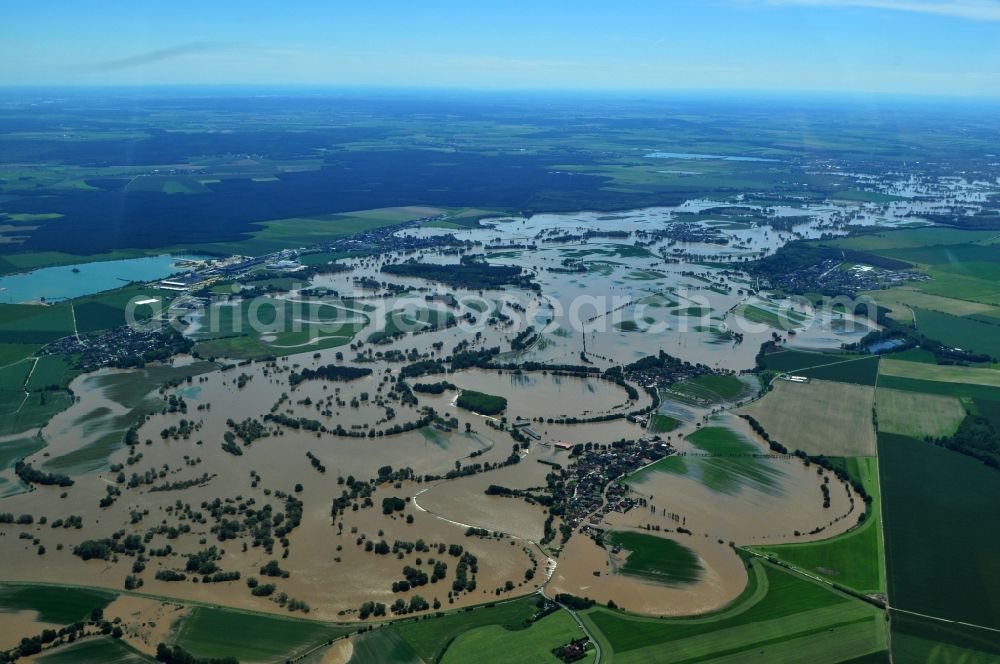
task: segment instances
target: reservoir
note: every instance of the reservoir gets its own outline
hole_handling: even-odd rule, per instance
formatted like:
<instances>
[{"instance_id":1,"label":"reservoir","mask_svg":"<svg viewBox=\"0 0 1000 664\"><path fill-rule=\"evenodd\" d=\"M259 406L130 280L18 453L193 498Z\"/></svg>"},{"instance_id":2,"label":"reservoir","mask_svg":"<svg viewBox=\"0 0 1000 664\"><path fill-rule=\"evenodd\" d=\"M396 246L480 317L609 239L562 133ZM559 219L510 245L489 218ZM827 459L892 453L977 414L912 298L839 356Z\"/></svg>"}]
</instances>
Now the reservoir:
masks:
<instances>
[{"instance_id":1,"label":"reservoir","mask_svg":"<svg viewBox=\"0 0 1000 664\"><path fill-rule=\"evenodd\" d=\"M155 256L96 262L41 268L30 272L0 277L0 303L6 304L39 301L55 301L74 298L120 287L131 281L148 281L164 278L170 275L191 269L177 265L180 261L197 259L195 257L164 254Z\"/></svg>"}]
</instances>

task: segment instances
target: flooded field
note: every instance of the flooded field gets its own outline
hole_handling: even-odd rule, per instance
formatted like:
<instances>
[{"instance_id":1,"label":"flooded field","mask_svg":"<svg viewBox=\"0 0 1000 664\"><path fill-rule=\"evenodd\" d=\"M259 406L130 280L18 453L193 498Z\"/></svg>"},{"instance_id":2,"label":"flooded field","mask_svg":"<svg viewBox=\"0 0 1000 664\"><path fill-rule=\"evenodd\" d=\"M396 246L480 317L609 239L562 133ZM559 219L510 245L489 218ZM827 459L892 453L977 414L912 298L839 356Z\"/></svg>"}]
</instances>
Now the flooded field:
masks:
<instances>
[{"instance_id":1,"label":"flooded field","mask_svg":"<svg viewBox=\"0 0 1000 664\"><path fill-rule=\"evenodd\" d=\"M713 539L672 535L664 535L690 549L696 555L703 572L698 581L673 587L624 575L615 571L615 556L586 536L573 537L565 549L547 592L556 593L562 592L589 597L603 604L612 601L624 610L648 615L665 616L695 615L718 609L732 602L746 586L747 574L744 565L728 546ZM620 522L616 513L606 525L616 528L628 528L627 524Z\"/></svg>"},{"instance_id":2,"label":"flooded field","mask_svg":"<svg viewBox=\"0 0 1000 664\"><path fill-rule=\"evenodd\" d=\"M725 605L742 591L747 573L729 546L827 538L853 526L861 508L846 486L793 458L772 456L740 419L713 417L758 390L755 378L730 375L753 366L760 344L792 330L795 346L830 349L861 338L870 327L770 297L738 269L738 260L770 253L791 239L833 233L850 217L837 205L774 209L767 213L808 218L787 230L711 217L712 201L693 201L677 208L494 219L479 227L445 231L475 244L463 252L429 249L418 254L423 265L455 266L461 262L521 268L535 287L455 287L430 279L386 274L381 268L413 258L397 251L347 260L352 270L316 276L266 297L270 311L290 311L292 330L259 329L252 339L276 355L261 361L228 360L225 336L212 336L212 307L230 320L251 312L239 298L184 312L187 335L216 344L212 358L177 357L172 364L79 375L70 386L75 402L38 431L43 446L22 459L33 470L72 481L23 483L8 469L0 511L34 516L31 524L3 527L4 579L87 584L257 610L287 613L291 600L309 605L312 617L356 621L360 605L422 599L446 608L523 595L547 584L545 593L570 592L657 616L699 613ZM584 522L602 529L659 533L691 549L704 572L690 585L670 586L618 573L623 559L551 511L551 491L588 449L612 452L640 440L663 459L622 480L638 506ZM656 376L625 379L625 368L639 359L676 357L674 370L728 377L732 395L705 397L697 390L657 389ZM172 605L122 600L113 607L134 625L133 641L153 645L176 616ZM713 427L735 431L744 447L736 453L715 453L695 438ZM462 406L462 394L504 398L503 406L486 414ZM653 409L677 427L660 433L648 423ZM400 232L427 238L446 230L421 227ZM444 562L440 579L410 586ZM824 507L821 486L829 480L829 505ZM141 540L144 554L121 547ZM567 500L582 500L573 481ZM603 494L585 496L599 509ZM458 356L474 358L456 369Z\"/></svg>"}]
</instances>

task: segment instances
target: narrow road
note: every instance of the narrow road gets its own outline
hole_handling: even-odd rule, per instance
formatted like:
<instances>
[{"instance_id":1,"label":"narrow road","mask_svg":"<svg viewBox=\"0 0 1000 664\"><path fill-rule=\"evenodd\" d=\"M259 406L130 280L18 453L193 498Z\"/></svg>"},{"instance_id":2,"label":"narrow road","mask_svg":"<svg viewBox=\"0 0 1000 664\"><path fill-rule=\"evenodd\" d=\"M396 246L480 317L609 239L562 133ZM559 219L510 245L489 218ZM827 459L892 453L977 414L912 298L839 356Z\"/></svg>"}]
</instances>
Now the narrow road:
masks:
<instances>
[{"instance_id":1,"label":"narrow road","mask_svg":"<svg viewBox=\"0 0 1000 664\"><path fill-rule=\"evenodd\" d=\"M598 642L587 628L583 621L579 617L576 612L570 609L566 606L562 604L557 604L563 609L567 611L573 618L578 625L594 646L595 650L595 657L594 664L600 664L602 652Z\"/></svg>"},{"instance_id":2,"label":"narrow road","mask_svg":"<svg viewBox=\"0 0 1000 664\"><path fill-rule=\"evenodd\" d=\"M80 336L78 331L76 318L75 315L75 308L72 302L70 302L70 307L73 324L74 328L73 332L77 340L80 341Z\"/></svg>"}]
</instances>

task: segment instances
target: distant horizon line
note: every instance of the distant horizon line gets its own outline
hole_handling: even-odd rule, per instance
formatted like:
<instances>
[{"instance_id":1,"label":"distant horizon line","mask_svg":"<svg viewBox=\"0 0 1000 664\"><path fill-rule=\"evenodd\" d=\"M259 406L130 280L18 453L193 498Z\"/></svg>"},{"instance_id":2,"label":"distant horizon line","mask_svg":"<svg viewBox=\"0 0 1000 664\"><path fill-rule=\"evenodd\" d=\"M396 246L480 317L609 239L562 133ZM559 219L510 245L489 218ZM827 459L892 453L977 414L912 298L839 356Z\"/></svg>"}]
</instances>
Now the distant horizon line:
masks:
<instances>
[{"instance_id":1,"label":"distant horizon line","mask_svg":"<svg viewBox=\"0 0 1000 664\"><path fill-rule=\"evenodd\" d=\"M0 92L18 91L29 92L61 91L84 92L114 91L119 92L157 91L286 92L332 93L336 92L419 95L439 94L478 95L519 95L535 97L578 97L582 96L618 98L641 97L662 99L684 97L727 97L742 95L764 98L842 99L955 101L968 102L1000 102L1000 94L967 95L948 93L851 90L826 90L751 88L565 88L371 85L323 83L119 83L108 84L74 83L0 83Z\"/></svg>"}]
</instances>

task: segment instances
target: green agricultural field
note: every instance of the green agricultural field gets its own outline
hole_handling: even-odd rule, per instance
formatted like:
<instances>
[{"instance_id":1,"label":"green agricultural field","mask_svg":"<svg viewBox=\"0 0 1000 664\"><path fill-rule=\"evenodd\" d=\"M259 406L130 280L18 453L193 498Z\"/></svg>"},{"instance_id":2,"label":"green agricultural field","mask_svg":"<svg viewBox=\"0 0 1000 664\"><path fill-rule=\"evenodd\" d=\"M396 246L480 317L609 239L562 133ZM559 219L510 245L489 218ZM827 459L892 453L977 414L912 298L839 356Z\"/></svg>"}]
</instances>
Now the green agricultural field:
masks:
<instances>
[{"instance_id":1,"label":"green agricultural field","mask_svg":"<svg viewBox=\"0 0 1000 664\"><path fill-rule=\"evenodd\" d=\"M239 335L241 336L224 337L200 342L195 345L194 349L201 357L210 358L223 358L235 360L254 359L260 359L274 355L273 351L254 337L249 335Z\"/></svg>"},{"instance_id":2,"label":"green agricultural field","mask_svg":"<svg viewBox=\"0 0 1000 664\"><path fill-rule=\"evenodd\" d=\"M985 353L995 358L1000 357L1000 318L995 324L914 307L919 332L929 338L936 340L953 347L957 347L977 353Z\"/></svg>"},{"instance_id":3,"label":"green agricultural field","mask_svg":"<svg viewBox=\"0 0 1000 664\"><path fill-rule=\"evenodd\" d=\"M35 361L31 357L20 361L0 368L0 390L18 392L23 392L26 381Z\"/></svg>"},{"instance_id":4,"label":"green agricultural field","mask_svg":"<svg viewBox=\"0 0 1000 664\"><path fill-rule=\"evenodd\" d=\"M0 343L0 367L4 367L10 364L13 364L30 357L34 355L42 346L38 344L30 344L16 343L10 344L4 343Z\"/></svg>"},{"instance_id":5,"label":"green agricultural field","mask_svg":"<svg viewBox=\"0 0 1000 664\"><path fill-rule=\"evenodd\" d=\"M950 228L923 228L893 231L878 235L867 235L823 241L824 246L870 251L879 255L916 264L932 278L928 281L911 283L905 290L913 289L937 298L938 302L961 295L961 300L989 305L1000 305L1000 283L997 278L1000 273L996 243L996 231L968 231ZM890 303L898 296L902 302L915 306L923 306L911 296L899 292L905 289L895 289L884 294L875 293L876 300L883 304ZM967 305L928 306L932 310L961 314L952 307L962 308Z\"/></svg>"},{"instance_id":6,"label":"green agricultural field","mask_svg":"<svg viewBox=\"0 0 1000 664\"><path fill-rule=\"evenodd\" d=\"M882 376L894 376L927 381L942 382L949 382L996 387L1000 387L1000 369L968 367L954 365L934 365L886 359L881 369Z\"/></svg>"},{"instance_id":7,"label":"green agricultural field","mask_svg":"<svg viewBox=\"0 0 1000 664\"><path fill-rule=\"evenodd\" d=\"M94 609L105 609L118 595L109 591L51 585L5 584L0 586L0 612L37 611L39 621L64 625L87 619Z\"/></svg>"},{"instance_id":8,"label":"green agricultural field","mask_svg":"<svg viewBox=\"0 0 1000 664\"><path fill-rule=\"evenodd\" d=\"M914 392L952 396L957 397L990 400L1000 400L1000 387L975 384L945 381L925 380L882 374L879 378L879 387Z\"/></svg>"},{"instance_id":9,"label":"green agricultural field","mask_svg":"<svg viewBox=\"0 0 1000 664\"><path fill-rule=\"evenodd\" d=\"M701 617L664 619L643 618L596 607L581 614L588 627L596 632L607 662L614 664L695 662L727 657L741 662L752 656L762 661L839 662L885 650L887 643L885 620L876 607L835 592L817 583L759 560L750 563L750 582L746 591L728 608Z\"/></svg>"},{"instance_id":10,"label":"green agricultural field","mask_svg":"<svg viewBox=\"0 0 1000 664\"><path fill-rule=\"evenodd\" d=\"M808 543L780 545L764 547L752 547L753 551L779 559L798 568L827 579L832 582L865 594L885 592L883 545L881 539L881 511L877 460L873 457L850 457L838 459L851 477L859 478L873 499L864 523L843 534L831 539Z\"/></svg>"},{"instance_id":11,"label":"green agricultural field","mask_svg":"<svg viewBox=\"0 0 1000 664\"><path fill-rule=\"evenodd\" d=\"M582 631L567 611L559 611L544 618L525 629L513 632L499 625L491 625L477 628L460 635L445 652L441 664L464 664L470 662L495 663L522 662L559 664L560 660L552 653L553 649L585 636ZM581 661L585 664L593 659L592 652L590 657Z\"/></svg>"},{"instance_id":12,"label":"green agricultural field","mask_svg":"<svg viewBox=\"0 0 1000 664\"><path fill-rule=\"evenodd\" d=\"M763 324L778 330L791 330L800 326L805 319L804 315L798 312L792 311L786 311L780 314L761 307L745 304L738 308L737 313L739 316L752 323Z\"/></svg>"},{"instance_id":13,"label":"green agricultural field","mask_svg":"<svg viewBox=\"0 0 1000 664\"><path fill-rule=\"evenodd\" d=\"M846 190L837 193L831 197L841 200L876 203L883 204L904 199L899 197L878 192L855 190Z\"/></svg>"},{"instance_id":14,"label":"green agricultural field","mask_svg":"<svg viewBox=\"0 0 1000 664\"><path fill-rule=\"evenodd\" d=\"M412 648L391 625L372 631L363 633L352 639L352 654L348 664L423 664Z\"/></svg>"},{"instance_id":15,"label":"green agricultural field","mask_svg":"<svg viewBox=\"0 0 1000 664\"><path fill-rule=\"evenodd\" d=\"M964 299L1000 307L1000 282L992 278L978 278L950 272L940 269L931 269L927 271L932 279L926 282L921 282L920 287L924 292L945 297L952 297L959 292Z\"/></svg>"},{"instance_id":16,"label":"green agricultural field","mask_svg":"<svg viewBox=\"0 0 1000 664\"><path fill-rule=\"evenodd\" d=\"M167 291L130 285L122 288L74 299L72 303L78 332L82 334L104 331L122 326L129 322L126 313L130 301L135 300L155 299L159 301L159 305L140 305L132 308L134 320L144 321L161 312L165 312L176 295Z\"/></svg>"},{"instance_id":17,"label":"green agricultural field","mask_svg":"<svg viewBox=\"0 0 1000 664\"><path fill-rule=\"evenodd\" d=\"M251 613L219 608L195 607L179 628L174 637L174 643L197 657L234 657L242 661L265 661L290 658L317 645L355 631L347 627L294 618Z\"/></svg>"},{"instance_id":18,"label":"green agricultural field","mask_svg":"<svg viewBox=\"0 0 1000 664\"><path fill-rule=\"evenodd\" d=\"M652 414L650 421L650 428L653 433L668 433L674 430L681 425L681 421L673 417L662 414Z\"/></svg>"},{"instance_id":19,"label":"green agricultural field","mask_svg":"<svg viewBox=\"0 0 1000 664\"><path fill-rule=\"evenodd\" d=\"M53 392L49 391L43 391L29 394L20 401L20 405L15 404L15 409L7 411L0 419L0 436L15 434L42 427L56 414L72 405L72 396L66 391ZM0 408L7 409L2 402Z\"/></svg>"},{"instance_id":20,"label":"green agricultural field","mask_svg":"<svg viewBox=\"0 0 1000 664\"><path fill-rule=\"evenodd\" d=\"M968 626L934 620L897 611L892 611L891 627L893 656L895 662L960 662L964 664L992 664L1000 659L1000 641L994 632Z\"/></svg>"},{"instance_id":21,"label":"green agricultural field","mask_svg":"<svg viewBox=\"0 0 1000 664\"><path fill-rule=\"evenodd\" d=\"M710 375L705 375L675 383L670 386L670 394L665 396L681 401L697 404L714 404L726 401L732 401L742 397L749 396L751 388L734 376Z\"/></svg>"},{"instance_id":22,"label":"green agricultural field","mask_svg":"<svg viewBox=\"0 0 1000 664\"><path fill-rule=\"evenodd\" d=\"M714 393L723 399L729 400L733 400L745 395L749 392L748 385L735 376L724 375L706 374L687 381L687 385L695 385L703 387Z\"/></svg>"},{"instance_id":23,"label":"green agricultural field","mask_svg":"<svg viewBox=\"0 0 1000 664\"><path fill-rule=\"evenodd\" d=\"M796 371L796 374L816 379L870 386L874 386L878 375L880 360L880 356L868 356L858 359L854 359Z\"/></svg>"},{"instance_id":24,"label":"green agricultural field","mask_svg":"<svg viewBox=\"0 0 1000 664\"><path fill-rule=\"evenodd\" d=\"M0 343L9 344L34 344L47 343L72 334L74 330L72 315L68 304L61 303L52 306L20 304L0 304Z\"/></svg>"},{"instance_id":25,"label":"green agricultural field","mask_svg":"<svg viewBox=\"0 0 1000 664\"><path fill-rule=\"evenodd\" d=\"M997 231L971 231L942 227L929 227L916 229L894 230L823 241L824 246L875 252L881 254L884 250L913 249L951 245L961 245L980 242L988 242L997 237Z\"/></svg>"},{"instance_id":26,"label":"green agricultural field","mask_svg":"<svg viewBox=\"0 0 1000 664\"><path fill-rule=\"evenodd\" d=\"M975 413L990 421L994 428L1000 431L1000 400L973 399L973 405Z\"/></svg>"},{"instance_id":27,"label":"green agricultural field","mask_svg":"<svg viewBox=\"0 0 1000 664\"><path fill-rule=\"evenodd\" d=\"M796 373L801 370L813 367L846 361L852 359L860 359L861 356L836 353L823 353L786 349L761 356L761 366L769 370L788 373Z\"/></svg>"},{"instance_id":28,"label":"green agricultural field","mask_svg":"<svg viewBox=\"0 0 1000 664\"><path fill-rule=\"evenodd\" d=\"M878 442L884 515L889 598L895 608L1000 629L1000 569L989 553L1000 547L1000 520L991 517L1000 501L1000 484L997 471L976 460L928 443L892 434L880 434Z\"/></svg>"},{"instance_id":29,"label":"green agricultural field","mask_svg":"<svg viewBox=\"0 0 1000 664\"><path fill-rule=\"evenodd\" d=\"M921 308L958 316L967 316L998 311L997 307L991 305L943 296L933 295L909 288L896 288L892 289L867 292L863 294L871 297L881 306L893 309L893 318L906 321L912 321L911 308Z\"/></svg>"},{"instance_id":30,"label":"green agricultural field","mask_svg":"<svg viewBox=\"0 0 1000 664\"><path fill-rule=\"evenodd\" d=\"M443 616L400 623L393 626L424 662L437 662L452 643L461 635L481 627L493 625L499 626L511 635L525 628L527 623L537 611L539 598L532 596L479 608L448 613Z\"/></svg>"},{"instance_id":31,"label":"green agricultural field","mask_svg":"<svg viewBox=\"0 0 1000 664\"><path fill-rule=\"evenodd\" d=\"M906 361L928 364L937 364L936 358L932 352L922 348L910 348L902 351L892 353L892 359Z\"/></svg>"},{"instance_id":32,"label":"green agricultural field","mask_svg":"<svg viewBox=\"0 0 1000 664\"><path fill-rule=\"evenodd\" d=\"M41 664L138 664L150 663L157 661L141 653L122 641L107 637L92 637L46 652L38 657L35 661Z\"/></svg>"},{"instance_id":33,"label":"green agricultural field","mask_svg":"<svg viewBox=\"0 0 1000 664\"><path fill-rule=\"evenodd\" d=\"M295 248L341 236L350 235L441 213L446 210L439 208L413 206L409 207L391 207L340 213L322 214L274 220L253 224L260 229L254 231L249 239L242 241L205 245L200 249L226 254L235 253L249 255L259 255L290 248Z\"/></svg>"},{"instance_id":34,"label":"green agricultural field","mask_svg":"<svg viewBox=\"0 0 1000 664\"><path fill-rule=\"evenodd\" d=\"M627 552L627 558L617 571L625 575L636 576L644 579L671 586L690 584L700 579L704 572L696 554L686 547L670 539L633 531L616 531L606 534L605 541L609 544L620 547Z\"/></svg>"},{"instance_id":35,"label":"green agricultural field","mask_svg":"<svg viewBox=\"0 0 1000 664\"><path fill-rule=\"evenodd\" d=\"M159 192L171 194L208 194L212 192L194 177L183 175L141 175L131 180L125 187L126 192Z\"/></svg>"},{"instance_id":36,"label":"green agricultural field","mask_svg":"<svg viewBox=\"0 0 1000 664\"><path fill-rule=\"evenodd\" d=\"M70 367L62 356L56 355L42 355L38 360L26 385L26 390L35 391L52 387L65 388L77 372Z\"/></svg>"},{"instance_id":37,"label":"green agricultural field","mask_svg":"<svg viewBox=\"0 0 1000 664\"><path fill-rule=\"evenodd\" d=\"M890 389L879 387L876 396L876 411L879 431L922 439L928 436L936 438L952 436L966 415L966 411L961 401L954 397Z\"/></svg>"}]
</instances>

